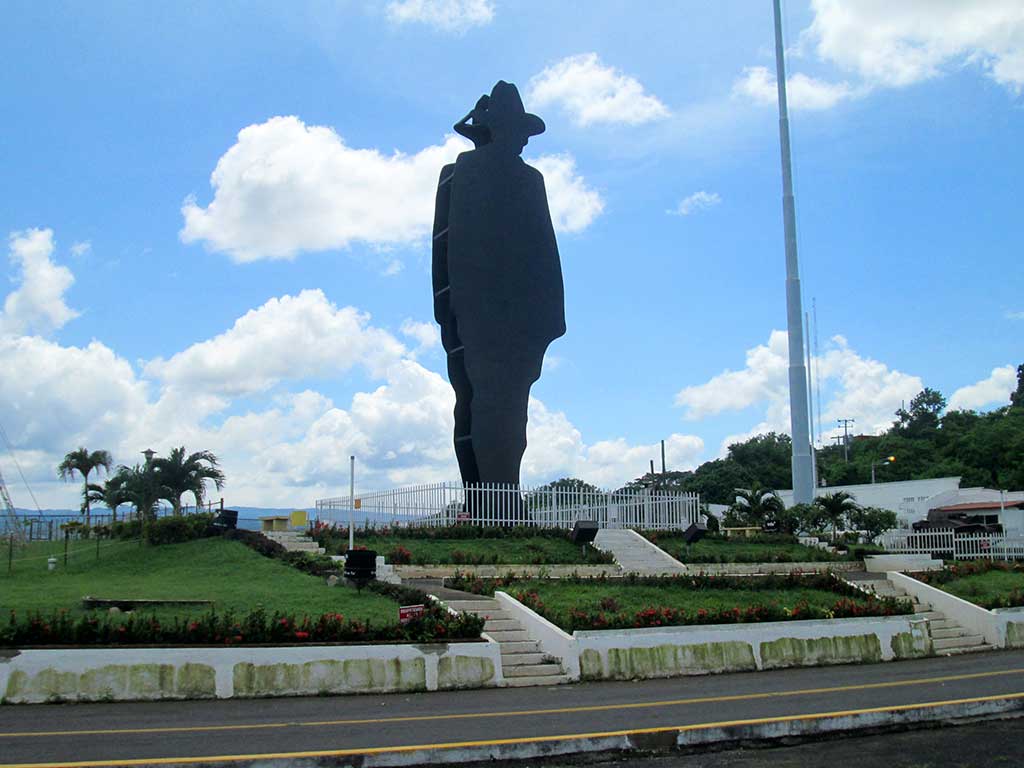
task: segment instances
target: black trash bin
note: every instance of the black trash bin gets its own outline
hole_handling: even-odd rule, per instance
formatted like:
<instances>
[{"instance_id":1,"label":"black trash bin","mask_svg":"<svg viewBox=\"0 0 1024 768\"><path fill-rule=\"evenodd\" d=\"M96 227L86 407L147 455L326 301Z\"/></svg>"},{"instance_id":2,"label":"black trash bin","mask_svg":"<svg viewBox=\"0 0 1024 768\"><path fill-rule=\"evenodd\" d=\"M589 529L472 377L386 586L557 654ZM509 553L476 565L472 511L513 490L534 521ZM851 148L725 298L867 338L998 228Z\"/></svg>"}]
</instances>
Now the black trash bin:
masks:
<instances>
[{"instance_id":1,"label":"black trash bin","mask_svg":"<svg viewBox=\"0 0 1024 768\"><path fill-rule=\"evenodd\" d=\"M376 578L376 562L377 552L373 550L359 549L350 549L345 552L345 564L343 574L345 578L353 583L357 588L361 588L367 583Z\"/></svg>"},{"instance_id":2,"label":"black trash bin","mask_svg":"<svg viewBox=\"0 0 1024 768\"><path fill-rule=\"evenodd\" d=\"M213 520L213 525L217 528L226 530L237 529L238 510L222 509Z\"/></svg>"}]
</instances>

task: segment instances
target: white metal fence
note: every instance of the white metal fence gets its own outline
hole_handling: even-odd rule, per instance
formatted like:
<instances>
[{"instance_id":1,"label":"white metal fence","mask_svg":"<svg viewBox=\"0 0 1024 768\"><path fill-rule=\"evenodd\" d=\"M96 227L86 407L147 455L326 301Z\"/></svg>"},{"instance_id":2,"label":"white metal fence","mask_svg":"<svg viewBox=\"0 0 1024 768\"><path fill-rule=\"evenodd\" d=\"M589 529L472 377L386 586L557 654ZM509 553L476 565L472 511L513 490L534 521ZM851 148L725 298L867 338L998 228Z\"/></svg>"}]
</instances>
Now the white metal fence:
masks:
<instances>
[{"instance_id":1,"label":"white metal fence","mask_svg":"<svg viewBox=\"0 0 1024 768\"><path fill-rule=\"evenodd\" d=\"M485 526L531 525L541 527L571 528L577 520L595 520L601 528L683 529L700 520L698 494L674 494L647 490L607 492L570 488L528 488L503 484L483 484L466 488L458 482L444 482L363 494L356 498L356 515L378 524L445 526L460 523ZM348 496L317 500L316 507L318 520L343 522L347 517L350 505Z\"/></svg>"},{"instance_id":2,"label":"white metal fence","mask_svg":"<svg viewBox=\"0 0 1024 768\"><path fill-rule=\"evenodd\" d=\"M955 534L951 528L917 532L908 530L891 531L880 537L879 542L887 551L896 554L933 554L951 556L955 559L1024 559L1024 536L1003 534L975 533Z\"/></svg>"}]
</instances>

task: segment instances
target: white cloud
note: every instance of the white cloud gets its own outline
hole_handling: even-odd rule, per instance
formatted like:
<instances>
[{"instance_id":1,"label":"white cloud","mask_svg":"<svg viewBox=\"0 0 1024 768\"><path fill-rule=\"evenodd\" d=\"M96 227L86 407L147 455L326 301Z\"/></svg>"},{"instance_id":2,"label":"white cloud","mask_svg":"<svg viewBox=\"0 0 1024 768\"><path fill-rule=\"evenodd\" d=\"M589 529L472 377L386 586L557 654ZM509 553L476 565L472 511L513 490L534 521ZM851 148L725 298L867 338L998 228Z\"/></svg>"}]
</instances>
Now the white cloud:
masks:
<instances>
[{"instance_id":1,"label":"white cloud","mask_svg":"<svg viewBox=\"0 0 1024 768\"><path fill-rule=\"evenodd\" d=\"M420 322L407 318L401 325L400 330L403 335L417 343L417 352L427 351L439 346L441 342L439 326L433 322Z\"/></svg>"},{"instance_id":2,"label":"white cloud","mask_svg":"<svg viewBox=\"0 0 1024 768\"><path fill-rule=\"evenodd\" d=\"M706 210L718 205L722 202L721 196L717 193L709 193L703 190L700 190L681 200L676 209L668 211L671 213L682 216L686 216L699 211Z\"/></svg>"},{"instance_id":3,"label":"white cloud","mask_svg":"<svg viewBox=\"0 0 1024 768\"><path fill-rule=\"evenodd\" d=\"M703 384L684 388L677 394L676 404L685 408L684 419L701 419L728 411L739 411L756 406L764 409L764 416L756 426L747 432L728 436L722 443L722 451L730 443L769 431L790 433L790 422L788 376L788 337L784 331L774 330L771 334L767 345L759 345L747 351L745 368L737 371L724 371ZM860 355L850 348L842 336L831 339L831 348L814 361L827 402L823 403L822 414L825 423L833 425L838 418L855 418L858 433L877 434L891 426L895 411L903 401L908 401L924 387L921 378L892 369L880 362ZM836 431L826 430L825 439Z\"/></svg>"},{"instance_id":4,"label":"white cloud","mask_svg":"<svg viewBox=\"0 0 1024 768\"><path fill-rule=\"evenodd\" d=\"M841 101L855 95L854 91L846 82L832 83L798 73L787 78L787 100L790 107L795 110L818 110L829 109ZM777 82L775 77L765 66L745 67L743 76L733 84L733 95L748 98L758 104L765 105L775 105L777 101Z\"/></svg>"},{"instance_id":5,"label":"white cloud","mask_svg":"<svg viewBox=\"0 0 1024 768\"><path fill-rule=\"evenodd\" d=\"M490 0L394 0L388 3L386 10L389 19L396 23L421 23L448 32L462 33L474 26L484 26L493 20L494 10Z\"/></svg>"},{"instance_id":6,"label":"white cloud","mask_svg":"<svg viewBox=\"0 0 1024 768\"><path fill-rule=\"evenodd\" d=\"M381 248L416 244L425 240L431 231L437 181L441 167L471 146L462 137L450 136L442 143L409 155L397 151L388 156L375 149L358 149L347 146L342 138L327 126L308 126L296 117L275 117L239 131L237 142L220 158L210 180L215 196L205 208L189 197L183 205L184 226L179 235L185 243L202 241L209 250L225 252L238 262L294 258L299 252L342 249L357 241ZM587 187L569 155L555 155L530 161L550 177L546 181L556 230L575 231L588 225L602 208L600 195ZM401 262L390 256L384 272L389 275L401 270Z\"/></svg>"},{"instance_id":7,"label":"white cloud","mask_svg":"<svg viewBox=\"0 0 1024 768\"><path fill-rule=\"evenodd\" d=\"M267 390L282 380L300 380L311 376L341 375L357 365L364 366L372 375L379 376L405 353L405 348L387 332L369 325L369 315L351 307L338 308L318 289L302 291L299 295L273 298L237 320L232 328L213 338L193 345L167 360L158 358L145 365L145 375L161 380L165 385L221 395L236 395Z\"/></svg>"},{"instance_id":8,"label":"white cloud","mask_svg":"<svg viewBox=\"0 0 1024 768\"><path fill-rule=\"evenodd\" d=\"M532 108L541 108L553 104L561 106L579 126L586 126L598 123L636 125L667 117L670 111L658 98L647 93L638 80L600 62L597 53L588 53L568 57L546 68L531 79L525 98Z\"/></svg>"},{"instance_id":9,"label":"white cloud","mask_svg":"<svg viewBox=\"0 0 1024 768\"><path fill-rule=\"evenodd\" d=\"M71 254L76 257L81 257L90 253L92 248L90 241L80 241L72 244L70 251Z\"/></svg>"},{"instance_id":10,"label":"white cloud","mask_svg":"<svg viewBox=\"0 0 1024 768\"><path fill-rule=\"evenodd\" d=\"M1024 320L1024 311L1013 311L1007 310L1004 314L1005 318L1009 320Z\"/></svg>"},{"instance_id":11,"label":"white cloud","mask_svg":"<svg viewBox=\"0 0 1024 768\"><path fill-rule=\"evenodd\" d=\"M18 271L17 288L6 296L0 316L0 334L17 334L28 333L47 334L62 327L80 314L65 304L64 295L74 282L74 276L68 268L54 264L51 258L55 248L52 229L29 229L10 233L8 240L10 262Z\"/></svg>"},{"instance_id":12,"label":"white cloud","mask_svg":"<svg viewBox=\"0 0 1024 768\"><path fill-rule=\"evenodd\" d=\"M135 464L146 447L163 454L176 445L213 450L220 458L228 479L226 498L235 505L274 506L302 505L346 490L349 454L358 456L358 488L368 489L457 478L452 442L454 393L443 377L412 359L414 354L385 330L371 326L369 316L353 307L336 307L317 289L272 299L241 317L224 333L192 345L166 360L158 358L143 364L140 371L97 340L82 348L61 345L36 336L0 336L0 418L10 437L17 457L43 506L76 508L78 489L55 479L54 469L66 451L79 445L111 450L117 463ZM574 473L600 485L618 485L642 473L656 445L632 445L622 438L588 445L568 418L534 399L530 402L529 448L522 473L527 484ZM357 366L374 382L374 388L353 393L347 406L338 405L325 393L301 388L304 379L332 379L343 387L345 375ZM668 461L675 467L692 467L703 446L699 438L674 434L667 442ZM438 346L434 324L406 319L400 330L422 349ZM246 402L256 392L264 394L258 407Z\"/></svg>"},{"instance_id":13,"label":"white cloud","mask_svg":"<svg viewBox=\"0 0 1024 768\"><path fill-rule=\"evenodd\" d=\"M536 398L530 399L527 435L528 444L522 467L523 482L535 484L566 476L580 477L597 486L608 488L616 487L649 471L649 460L660 460L660 444L634 445L622 438L600 441L590 445L585 444L581 433L562 412L552 411ZM692 435L673 434L666 439L666 463L670 468L682 470L694 468L705 446L700 438Z\"/></svg>"},{"instance_id":14,"label":"white cloud","mask_svg":"<svg viewBox=\"0 0 1024 768\"><path fill-rule=\"evenodd\" d=\"M572 233L584 230L600 215L604 208L604 202L599 192L587 186L583 177L577 174L575 168L575 161L571 154L546 155L528 161L544 175L545 184L552 221L556 231Z\"/></svg>"},{"instance_id":15,"label":"white cloud","mask_svg":"<svg viewBox=\"0 0 1024 768\"><path fill-rule=\"evenodd\" d=\"M801 35L801 46L813 46L819 58L859 75L868 85L887 87L906 86L941 75L946 68L976 65L992 79L1018 93L1024 85L1024 5L1018 0L905 0L895 3L884 0L859 0L855 3L836 0L812 0L813 22Z\"/></svg>"},{"instance_id":16,"label":"white cloud","mask_svg":"<svg viewBox=\"0 0 1024 768\"><path fill-rule=\"evenodd\" d=\"M964 409L975 410L991 404L1005 405L1009 403L1011 393L1015 391L1017 384L1016 368L1012 365L1007 365L1002 367L994 368L988 378L956 390L948 400L948 410Z\"/></svg>"}]
</instances>

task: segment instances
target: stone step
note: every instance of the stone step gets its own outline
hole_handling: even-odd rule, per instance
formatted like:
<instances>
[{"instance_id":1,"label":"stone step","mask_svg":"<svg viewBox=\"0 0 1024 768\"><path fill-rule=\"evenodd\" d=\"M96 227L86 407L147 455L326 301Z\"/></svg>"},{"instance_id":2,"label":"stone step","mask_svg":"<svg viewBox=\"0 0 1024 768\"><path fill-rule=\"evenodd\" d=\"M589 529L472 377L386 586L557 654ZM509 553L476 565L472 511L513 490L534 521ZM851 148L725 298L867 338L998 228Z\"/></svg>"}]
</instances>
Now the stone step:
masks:
<instances>
[{"instance_id":1,"label":"stone step","mask_svg":"<svg viewBox=\"0 0 1024 768\"><path fill-rule=\"evenodd\" d=\"M970 636L970 631L958 625L953 625L952 627L936 628L932 622L931 629L931 634L933 639L943 639Z\"/></svg>"},{"instance_id":2,"label":"stone step","mask_svg":"<svg viewBox=\"0 0 1024 768\"><path fill-rule=\"evenodd\" d=\"M497 600L481 600L447 601L448 606L457 611L465 611L469 612L484 611L488 611L496 613L500 611Z\"/></svg>"},{"instance_id":3,"label":"stone step","mask_svg":"<svg viewBox=\"0 0 1024 768\"><path fill-rule=\"evenodd\" d=\"M948 649L958 649L967 647L976 646L984 644L984 637L980 635L963 635L954 637L937 639L933 639L933 648L936 652L941 651L945 652Z\"/></svg>"},{"instance_id":4,"label":"stone step","mask_svg":"<svg viewBox=\"0 0 1024 768\"><path fill-rule=\"evenodd\" d=\"M512 620L499 620L489 619L485 622L484 631L491 633L497 631L509 631L522 630L522 626L518 621Z\"/></svg>"},{"instance_id":5,"label":"stone step","mask_svg":"<svg viewBox=\"0 0 1024 768\"><path fill-rule=\"evenodd\" d=\"M562 675L563 671L560 664L548 663L537 663L535 664L527 664L519 666L514 666L508 669L504 670L505 677L538 677L545 676Z\"/></svg>"},{"instance_id":6,"label":"stone step","mask_svg":"<svg viewBox=\"0 0 1024 768\"><path fill-rule=\"evenodd\" d=\"M941 651L941 655L954 655L983 652L997 650L997 646L983 643L978 645L960 646L950 648L946 648Z\"/></svg>"},{"instance_id":7,"label":"stone step","mask_svg":"<svg viewBox=\"0 0 1024 768\"><path fill-rule=\"evenodd\" d=\"M488 620L500 621L507 620L513 620L514 617L510 614L499 610L494 611L484 610L467 611L474 615L481 616Z\"/></svg>"},{"instance_id":8,"label":"stone step","mask_svg":"<svg viewBox=\"0 0 1024 768\"><path fill-rule=\"evenodd\" d=\"M508 654L502 653L501 658L503 669L510 667L529 665L535 665L543 663L544 658L544 654L539 652L532 652L530 653L520 653Z\"/></svg>"},{"instance_id":9,"label":"stone step","mask_svg":"<svg viewBox=\"0 0 1024 768\"><path fill-rule=\"evenodd\" d=\"M520 687L543 686L548 686L565 684L569 682L569 677L564 674L560 675L535 676L525 677L506 677L505 681L507 687Z\"/></svg>"},{"instance_id":10,"label":"stone step","mask_svg":"<svg viewBox=\"0 0 1024 768\"><path fill-rule=\"evenodd\" d=\"M539 653L539 644L535 641L526 640L524 641L504 641L500 642L500 650L503 655L537 653Z\"/></svg>"},{"instance_id":11,"label":"stone step","mask_svg":"<svg viewBox=\"0 0 1024 768\"><path fill-rule=\"evenodd\" d=\"M941 619L934 619L930 620L929 625L932 631L959 627L960 625L956 624L953 620L946 618Z\"/></svg>"},{"instance_id":12,"label":"stone step","mask_svg":"<svg viewBox=\"0 0 1024 768\"><path fill-rule=\"evenodd\" d=\"M931 620L941 620L946 618L945 615L940 612L932 610L925 610L927 611L922 611L917 614L922 617Z\"/></svg>"},{"instance_id":13,"label":"stone step","mask_svg":"<svg viewBox=\"0 0 1024 768\"><path fill-rule=\"evenodd\" d=\"M488 635L494 640L499 643L529 641L529 636L525 631L521 630L486 631Z\"/></svg>"}]
</instances>

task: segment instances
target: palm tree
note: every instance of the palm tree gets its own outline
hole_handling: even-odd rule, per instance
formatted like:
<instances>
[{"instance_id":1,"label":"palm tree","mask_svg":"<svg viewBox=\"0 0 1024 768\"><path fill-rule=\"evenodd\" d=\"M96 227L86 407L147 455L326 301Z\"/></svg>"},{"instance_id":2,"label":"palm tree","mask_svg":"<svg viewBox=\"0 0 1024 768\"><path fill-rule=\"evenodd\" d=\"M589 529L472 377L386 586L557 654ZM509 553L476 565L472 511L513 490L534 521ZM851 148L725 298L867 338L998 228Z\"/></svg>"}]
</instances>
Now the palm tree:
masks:
<instances>
[{"instance_id":1,"label":"palm tree","mask_svg":"<svg viewBox=\"0 0 1024 768\"><path fill-rule=\"evenodd\" d=\"M838 527L842 525L847 515L859 509L857 502L850 494L844 491L832 492L815 498L814 504L832 526L832 540L835 541Z\"/></svg>"},{"instance_id":2,"label":"palm tree","mask_svg":"<svg viewBox=\"0 0 1024 768\"><path fill-rule=\"evenodd\" d=\"M103 485L95 484L88 484L88 498L92 502L105 504L112 511L112 522L117 522L117 511L119 506L131 501L126 485L127 481L127 476L119 470L115 475L109 478Z\"/></svg>"},{"instance_id":3,"label":"palm tree","mask_svg":"<svg viewBox=\"0 0 1024 768\"><path fill-rule=\"evenodd\" d=\"M781 499L774 490L766 488L755 482L750 489L737 489L735 501L733 508L735 512L746 520L748 524L763 526L768 519L775 513L784 509L784 505Z\"/></svg>"},{"instance_id":4,"label":"palm tree","mask_svg":"<svg viewBox=\"0 0 1024 768\"><path fill-rule=\"evenodd\" d=\"M188 492L194 496L197 506L203 503L206 490L206 480L212 480L217 490L221 490L225 483L225 475L219 468L219 460L211 451L195 452L186 456L184 446L172 449L167 458L154 458L152 465L164 490L164 498L171 502L175 516L181 513L181 497Z\"/></svg>"},{"instance_id":5,"label":"palm tree","mask_svg":"<svg viewBox=\"0 0 1024 768\"><path fill-rule=\"evenodd\" d=\"M141 466L137 464L132 467L119 466L116 475L124 491L126 498L136 509L139 519L143 521L143 525L154 516L154 511L160 499L166 497L166 490L162 485L158 476L151 463L147 463Z\"/></svg>"},{"instance_id":6,"label":"palm tree","mask_svg":"<svg viewBox=\"0 0 1024 768\"><path fill-rule=\"evenodd\" d=\"M86 527L90 526L91 514L88 477L92 471L102 468L109 472L113 462L110 452L103 450L90 452L83 446L74 451L67 453L57 469L59 477L66 481L74 477L76 472L83 476L83 505L82 510L86 517Z\"/></svg>"}]
</instances>

